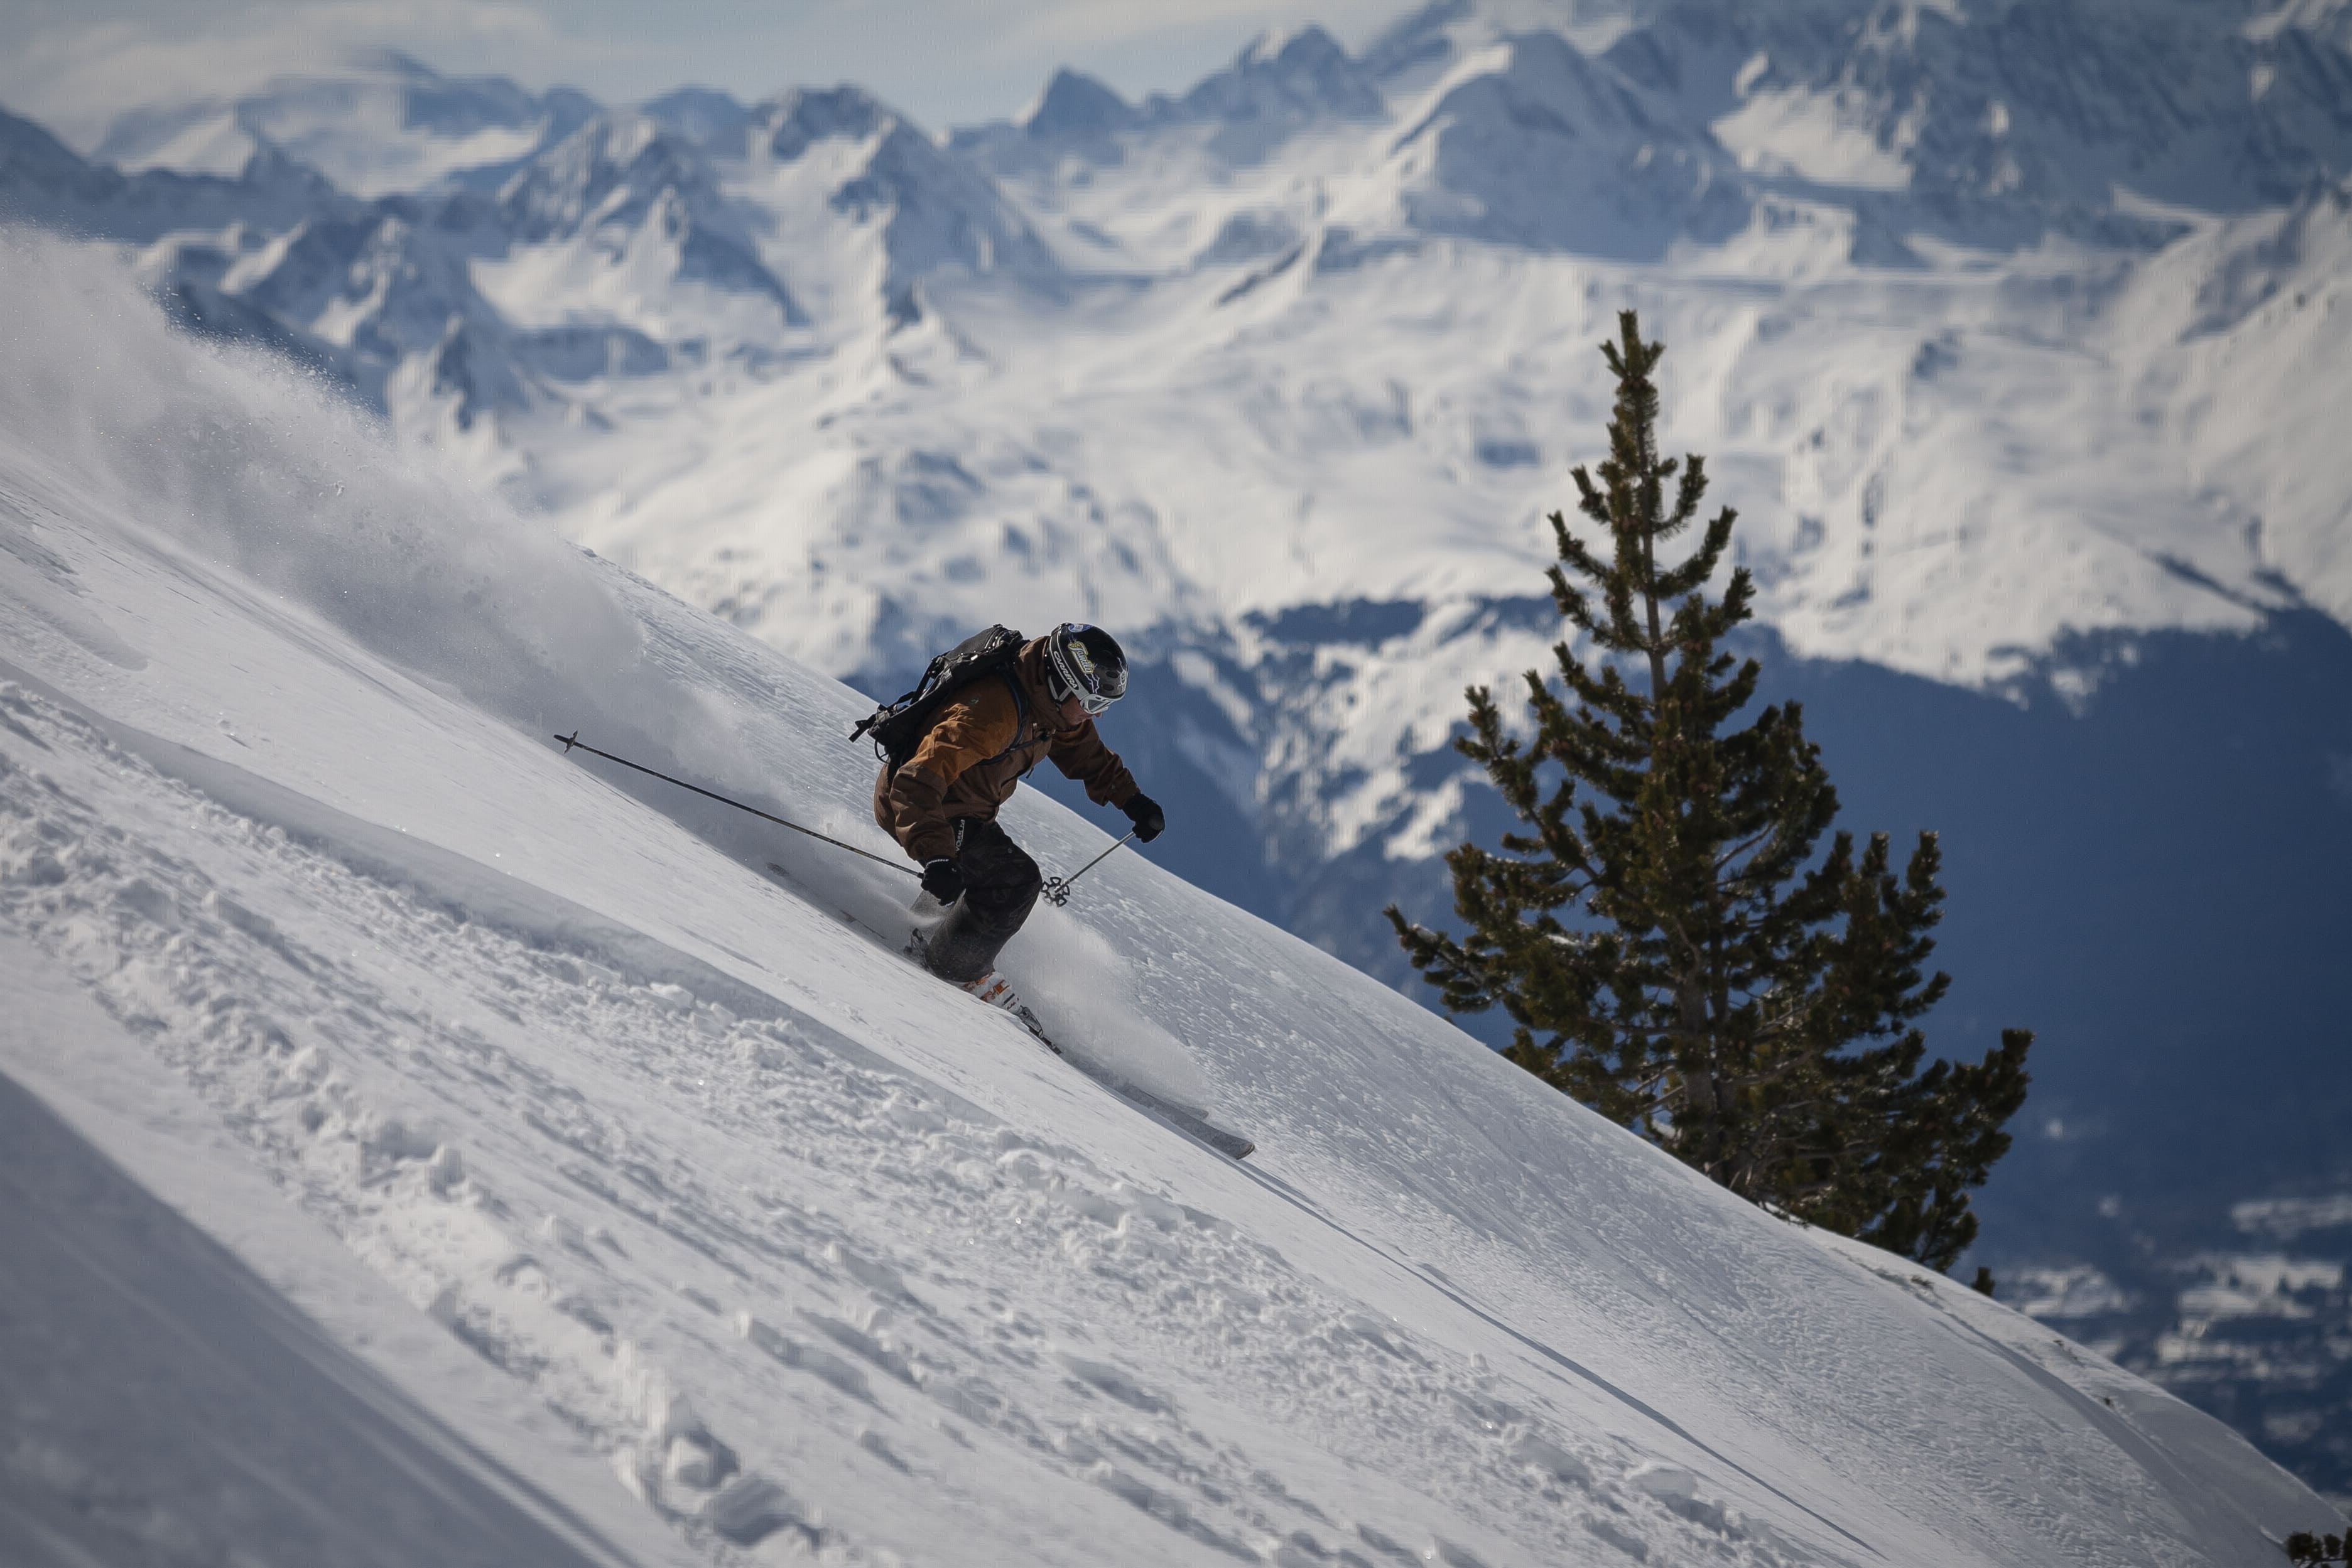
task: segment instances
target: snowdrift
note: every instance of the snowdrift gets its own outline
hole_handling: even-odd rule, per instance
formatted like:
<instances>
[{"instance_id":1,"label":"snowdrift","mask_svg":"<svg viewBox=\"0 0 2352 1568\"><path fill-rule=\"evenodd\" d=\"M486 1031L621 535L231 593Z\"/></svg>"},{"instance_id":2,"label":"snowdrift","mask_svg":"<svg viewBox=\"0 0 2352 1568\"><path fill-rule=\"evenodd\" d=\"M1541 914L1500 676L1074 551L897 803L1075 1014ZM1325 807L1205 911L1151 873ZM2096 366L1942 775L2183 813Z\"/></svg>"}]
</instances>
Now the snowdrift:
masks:
<instances>
[{"instance_id":1,"label":"snowdrift","mask_svg":"<svg viewBox=\"0 0 2352 1568\"><path fill-rule=\"evenodd\" d=\"M1775 1221L1540 1086L1409 1000L1123 852L1016 941L1007 968L1054 1024L1142 1082L1245 1126L1262 1152L1236 1166L1158 1124L853 926L899 919L909 880L558 751L558 729L884 851L864 809L871 762L844 737L866 699L450 483L286 372L173 338L148 300L92 254L42 243L0 260L0 1105L12 1224L77 1270L10 1273L0 1293L0 1555L12 1562L256 1560L1087 1564L2245 1563L2331 1512L2227 1429L2009 1310L1885 1256ZM1097 825L1029 795L1009 823L1050 870L1069 871L1109 841ZM383 1474L418 1498L337 1525Z\"/></svg>"}]
</instances>

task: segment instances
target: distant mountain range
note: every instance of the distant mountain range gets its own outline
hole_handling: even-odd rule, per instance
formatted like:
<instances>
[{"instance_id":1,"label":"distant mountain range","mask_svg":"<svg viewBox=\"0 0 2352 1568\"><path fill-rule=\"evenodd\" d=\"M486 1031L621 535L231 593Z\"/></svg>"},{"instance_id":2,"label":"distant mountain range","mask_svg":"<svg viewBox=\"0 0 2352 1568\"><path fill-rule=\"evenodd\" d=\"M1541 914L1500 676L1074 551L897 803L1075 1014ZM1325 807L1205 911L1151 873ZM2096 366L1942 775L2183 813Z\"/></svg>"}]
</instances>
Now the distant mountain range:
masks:
<instances>
[{"instance_id":1,"label":"distant mountain range","mask_svg":"<svg viewBox=\"0 0 2352 1568\"><path fill-rule=\"evenodd\" d=\"M2280 1133L2352 1113L2331 973L2352 913L2352 5L2246 1L1441 0L1351 53L1317 28L1261 40L1186 93L1139 102L1066 70L1018 120L936 134L856 87L791 90L752 105L701 88L618 109L374 56L232 100L126 115L84 156L26 120L0 115L0 213L129 248L190 329L283 352L588 546L824 668L881 691L974 625L1100 620L1139 653L1139 695L1109 727L1174 809L1162 862L1393 980L1404 978L1379 907L1444 918L1444 848L1496 826L1492 799L1445 745L1467 684L1513 681L1559 633L1538 575L1571 465L1596 455L1609 391L1593 346L1629 304L1663 340L1669 440L1706 454L1759 594L1773 691L1806 698L1857 827L1943 829L1954 899L1941 956L1959 980L1933 1042L1974 1054L2007 1022L2042 1030L2031 1127L1986 1197L1988 1259L2042 1291L2091 1267L2138 1313L2113 1343L2157 1377L2173 1369L2317 1485L2352 1494L2352 1399L2341 1354L2288 1378L2255 1357L2199 1361L2180 1324L2345 1322L2344 1291L2315 1281L2214 1318L2210 1259L2352 1260L2343 1228L2256 1235L2232 1215L2352 1191L2342 1141Z\"/></svg>"}]
</instances>

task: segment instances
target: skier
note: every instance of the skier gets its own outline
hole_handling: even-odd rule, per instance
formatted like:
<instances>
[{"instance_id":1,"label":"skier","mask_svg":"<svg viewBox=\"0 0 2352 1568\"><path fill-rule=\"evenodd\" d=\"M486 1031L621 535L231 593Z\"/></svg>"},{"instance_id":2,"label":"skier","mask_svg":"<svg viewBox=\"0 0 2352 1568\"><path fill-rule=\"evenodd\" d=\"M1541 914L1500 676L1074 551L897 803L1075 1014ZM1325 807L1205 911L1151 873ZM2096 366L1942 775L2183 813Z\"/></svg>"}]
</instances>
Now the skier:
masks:
<instances>
[{"instance_id":1,"label":"skier","mask_svg":"<svg viewBox=\"0 0 2352 1568\"><path fill-rule=\"evenodd\" d=\"M1024 645L998 678L978 679L946 700L911 756L895 768L886 761L874 787L875 819L922 868L921 885L950 912L922 943L922 961L931 972L986 998L992 986L993 960L1028 916L1044 883L1039 868L994 820L1029 769L1048 757L1066 776L1082 782L1091 801L1124 810L1140 841L1150 842L1164 829L1164 814L1098 736L1094 721L1125 693L1128 675L1125 655L1110 634L1092 625L1067 623Z\"/></svg>"}]
</instances>

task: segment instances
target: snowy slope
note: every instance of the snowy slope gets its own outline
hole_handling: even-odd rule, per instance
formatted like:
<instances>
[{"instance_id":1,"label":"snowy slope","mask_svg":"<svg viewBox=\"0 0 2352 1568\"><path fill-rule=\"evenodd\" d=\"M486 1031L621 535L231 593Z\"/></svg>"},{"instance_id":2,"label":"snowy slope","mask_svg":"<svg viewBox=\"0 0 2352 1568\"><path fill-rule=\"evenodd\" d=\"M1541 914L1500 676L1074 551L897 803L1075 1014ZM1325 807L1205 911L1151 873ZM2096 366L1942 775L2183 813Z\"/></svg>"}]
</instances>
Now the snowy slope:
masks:
<instances>
[{"instance_id":1,"label":"snowy slope","mask_svg":"<svg viewBox=\"0 0 2352 1568\"><path fill-rule=\"evenodd\" d=\"M216 1326L332 1341L314 1360L392 1423L449 1504L385 1524L380 1561L497 1533L514 1561L1390 1563L2242 1563L2328 1511L2221 1427L1998 1304L1745 1207L1345 966L1127 854L1015 943L1007 967L1057 1026L1156 1084L1248 1123L1265 1152L1237 1166L1160 1127L837 919L891 920L908 884L565 759L545 737L559 726L861 839L867 762L839 737L861 699L827 678L477 498L442 466L396 451L299 379L168 334L144 298L90 253L45 245L5 254L7 380L0 384L0 938L9 946L2 1066L73 1126L25 1140L99 1183L108 1155L229 1249L205 1264ZM15 1561L152 1561L314 1540L331 1468L264 1469L226 1492L196 1483L216 1446L115 1443L215 1362L163 1355L142 1404L105 1371L11 1409L0 1532ZM104 1273L0 1339L12 1359L184 1308L134 1272ZM163 1221L123 1200L54 1207L67 1251L105 1257ZM1011 821L1055 868L1107 841L1097 826L1029 796ZM296 1379L237 1393L289 1410L340 1459L359 1415Z\"/></svg>"},{"instance_id":2,"label":"snowy slope","mask_svg":"<svg viewBox=\"0 0 2352 1568\"><path fill-rule=\"evenodd\" d=\"M1406 978L1381 904L1444 919L1444 848L1492 829L1493 798L1446 747L1463 690L1537 664L1559 627L1538 576L1571 465L1596 456L1608 389L1593 346L1629 302L1665 340L1669 441L1706 451L1761 591L1768 678L1803 696L1858 827L1944 830L1954 898L1939 956L1958 979L1932 1049L1971 1053L2012 1022L2042 1030L2031 1124L1987 1195L1987 1258L2000 1273L2105 1268L2144 1316L2097 1342L2161 1377L2210 1363L2251 1391L2207 1403L2339 1493L2352 1485L2352 1440L2323 1460L2278 1435L2352 1425L2352 1361L2240 1352L2198 1303L2243 1244L2231 1206L2352 1191L2341 1150L2283 1142L2256 1103L2214 1104L2206 1063L2305 1086L2315 1122L2352 1114L2328 974L2344 920L2352 734L2336 695L2352 676L2352 451L2341 440L2352 269L2351 37L2341 2L1994 6L1639 0L1443 0L1350 55L1316 28L1264 39L1187 93L1138 103L1065 72L1018 120L938 137L856 87L791 89L755 105L695 89L614 110L389 60L278 81L203 112L278 129L255 155L207 162L118 141L129 174L0 116L0 214L120 241L187 326L276 348L560 532L828 674L886 691L974 625L1101 619L1142 656L1124 747L1176 821L1160 862L1392 981ZM2325 1348L2352 1304L2340 1291L2279 1307ZM2352 1243L2324 1242L2294 1269L2352 1266Z\"/></svg>"}]
</instances>

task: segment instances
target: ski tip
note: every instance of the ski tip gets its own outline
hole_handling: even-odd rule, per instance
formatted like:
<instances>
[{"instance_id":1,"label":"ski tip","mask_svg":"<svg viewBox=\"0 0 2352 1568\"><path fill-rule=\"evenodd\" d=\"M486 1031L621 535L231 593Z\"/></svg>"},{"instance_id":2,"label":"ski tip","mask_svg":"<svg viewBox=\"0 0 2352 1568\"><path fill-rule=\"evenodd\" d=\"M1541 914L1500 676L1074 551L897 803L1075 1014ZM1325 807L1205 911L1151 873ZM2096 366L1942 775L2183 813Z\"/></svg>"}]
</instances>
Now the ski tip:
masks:
<instances>
[{"instance_id":1,"label":"ski tip","mask_svg":"<svg viewBox=\"0 0 2352 1568\"><path fill-rule=\"evenodd\" d=\"M1255 1141L1209 1123L1200 1139L1210 1147L1238 1162L1247 1158L1256 1151Z\"/></svg>"},{"instance_id":2,"label":"ski tip","mask_svg":"<svg viewBox=\"0 0 2352 1568\"><path fill-rule=\"evenodd\" d=\"M1134 1085L1112 1082L1108 1087L1179 1131L1237 1162L1255 1152L1255 1141L1209 1120L1200 1113L1169 1101Z\"/></svg>"},{"instance_id":3,"label":"ski tip","mask_svg":"<svg viewBox=\"0 0 2352 1568\"><path fill-rule=\"evenodd\" d=\"M579 731L576 727L571 735L554 734L551 738L562 743L566 756L577 742Z\"/></svg>"}]
</instances>

